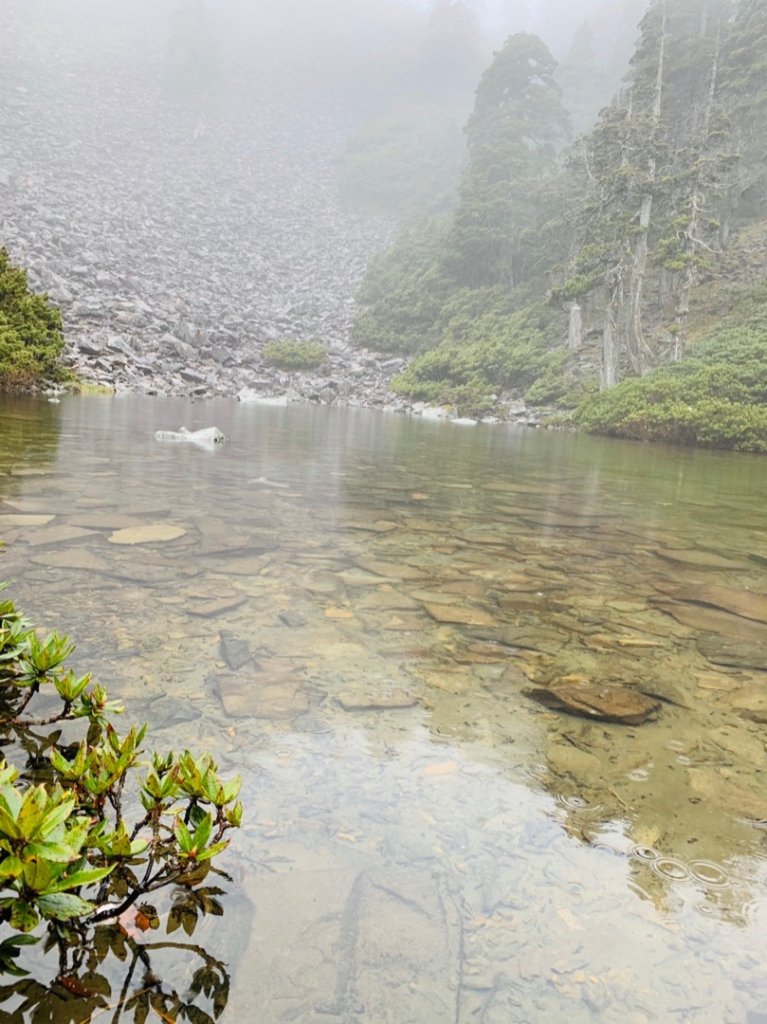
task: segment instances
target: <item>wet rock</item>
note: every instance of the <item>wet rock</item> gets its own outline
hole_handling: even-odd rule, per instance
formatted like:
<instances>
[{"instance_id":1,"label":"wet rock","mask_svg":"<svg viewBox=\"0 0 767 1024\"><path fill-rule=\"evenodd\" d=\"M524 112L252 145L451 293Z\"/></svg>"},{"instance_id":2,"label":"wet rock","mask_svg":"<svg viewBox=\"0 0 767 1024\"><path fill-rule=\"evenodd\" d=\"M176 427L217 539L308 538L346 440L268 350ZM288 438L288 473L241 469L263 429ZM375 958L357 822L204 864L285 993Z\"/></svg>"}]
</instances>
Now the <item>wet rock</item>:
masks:
<instances>
[{"instance_id":1,"label":"wet rock","mask_svg":"<svg viewBox=\"0 0 767 1024\"><path fill-rule=\"evenodd\" d=\"M661 705L659 701L637 690L614 684L603 684L592 681L571 681L561 680L546 687L535 687L526 691L529 696L550 708L576 715L620 724L633 725L640 724L655 716Z\"/></svg>"},{"instance_id":2,"label":"wet rock","mask_svg":"<svg viewBox=\"0 0 767 1024\"><path fill-rule=\"evenodd\" d=\"M462 606L443 604L434 604L424 603L423 607L432 619L441 624L454 624L485 627L493 627L498 625L497 620L489 613L479 608L468 606Z\"/></svg>"},{"instance_id":3,"label":"wet rock","mask_svg":"<svg viewBox=\"0 0 767 1024\"><path fill-rule=\"evenodd\" d=\"M190 615L201 618L211 618L222 615L239 607L249 599L244 595L234 595L234 596L209 600L197 603L191 602L187 610Z\"/></svg>"},{"instance_id":4,"label":"wet rock","mask_svg":"<svg viewBox=\"0 0 767 1024\"><path fill-rule=\"evenodd\" d=\"M707 606L681 603L673 603L660 599L652 601L655 606L679 622L699 632L712 633L754 642L767 641L767 627L762 623Z\"/></svg>"},{"instance_id":5,"label":"wet rock","mask_svg":"<svg viewBox=\"0 0 767 1024\"><path fill-rule=\"evenodd\" d=\"M365 558L357 560L357 566L365 572L371 573L375 576L402 581L423 579L424 574L422 570L413 567L404 563L382 561L382 560Z\"/></svg>"},{"instance_id":6,"label":"wet rock","mask_svg":"<svg viewBox=\"0 0 767 1024\"><path fill-rule=\"evenodd\" d=\"M559 777L567 775L576 780L590 780L598 777L601 765L600 760L596 756L573 745L564 738L557 742L549 743L546 754L548 764L552 772Z\"/></svg>"},{"instance_id":7,"label":"wet rock","mask_svg":"<svg viewBox=\"0 0 767 1024\"><path fill-rule=\"evenodd\" d=\"M762 792L758 793L752 791L724 776L718 769L706 767L688 769L688 776L692 790L700 797L719 810L729 815L737 815L746 818L761 821L767 820L767 799Z\"/></svg>"},{"instance_id":8,"label":"wet rock","mask_svg":"<svg viewBox=\"0 0 767 1024\"><path fill-rule=\"evenodd\" d=\"M94 531L73 526L60 525L39 529L29 535L26 542L32 547L52 546L63 544L93 535Z\"/></svg>"},{"instance_id":9,"label":"wet rock","mask_svg":"<svg viewBox=\"0 0 767 1024\"><path fill-rule=\"evenodd\" d=\"M69 517L69 524L91 530L106 530L111 531L142 526L142 521L137 517L123 514L97 511L93 512L80 514Z\"/></svg>"},{"instance_id":10,"label":"wet rock","mask_svg":"<svg viewBox=\"0 0 767 1024\"><path fill-rule=\"evenodd\" d=\"M271 720L291 720L309 711L309 702L304 690L304 684L293 670L272 669L254 673L222 674L215 678L213 687L228 717L250 717Z\"/></svg>"},{"instance_id":11,"label":"wet rock","mask_svg":"<svg viewBox=\"0 0 767 1024\"><path fill-rule=\"evenodd\" d=\"M344 691L338 694L337 701L345 711L354 712L381 711L412 708L418 705L417 699L403 690L394 688L388 692L376 694L365 691Z\"/></svg>"},{"instance_id":12,"label":"wet rock","mask_svg":"<svg viewBox=\"0 0 767 1024\"><path fill-rule=\"evenodd\" d=\"M307 620L305 616L293 611L286 611L281 613L277 616L282 623L290 628L301 628L307 624Z\"/></svg>"},{"instance_id":13,"label":"wet rock","mask_svg":"<svg viewBox=\"0 0 767 1024\"><path fill-rule=\"evenodd\" d=\"M680 682L671 678L655 678L651 682L638 684L641 692L650 697L659 699L660 701L690 710L694 710L696 703L696 698L685 681Z\"/></svg>"},{"instance_id":14,"label":"wet rock","mask_svg":"<svg viewBox=\"0 0 767 1024\"><path fill-rule=\"evenodd\" d=\"M148 703L144 716L151 722L153 729L163 729L194 721L201 717L201 711L186 700L181 700L167 696L162 696Z\"/></svg>"},{"instance_id":15,"label":"wet rock","mask_svg":"<svg viewBox=\"0 0 767 1024\"><path fill-rule=\"evenodd\" d=\"M546 632L532 628L503 626L497 633L478 630L472 630L472 635L478 639L495 641L513 649L536 651L554 656L559 654L564 644L564 639L560 640L551 635L550 631Z\"/></svg>"},{"instance_id":16,"label":"wet rock","mask_svg":"<svg viewBox=\"0 0 767 1024\"><path fill-rule=\"evenodd\" d=\"M767 637L764 642L741 639L715 634L703 634L698 638L697 643L698 650L706 659L714 664L738 668L757 669L767 672Z\"/></svg>"},{"instance_id":17,"label":"wet rock","mask_svg":"<svg viewBox=\"0 0 767 1024\"><path fill-rule=\"evenodd\" d=\"M738 689L726 697L726 703L743 718L752 721L762 724L767 724L767 679L762 683L755 683Z\"/></svg>"},{"instance_id":18,"label":"wet rock","mask_svg":"<svg viewBox=\"0 0 767 1024\"><path fill-rule=\"evenodd\" d=\"M116 545L131 545L171 541L186 535L186 530L181 527L166 523L155 523L137 527L133 527L116 531L109 536L108 541Z\"/></svg>"},{"instance_id":19,"label":"wet rock","mask_svg":"<svg viewBox=\"0 0 767 1024\"><path fill-rule=\"evenodd\" d=\"M56 568L79 571L90 573L112 573L112 567L103 559L84 548L70 548L60 551L53 551L43 554L34 556L30 559L34 564L51 568Z\"/></svg>"},{"instance_id":20,"label":"wet rock","mask_svg":"<svg viewBox=\"0 0 767 1024\"><path fill-rule=\"evenodd\" d=\"M17 526L24 527L35 527L44 526L51 522L55 517L54 515L18 514L0 514L0 531L7 527Z\"/></svg>"},{"instance_id":21,"label":"wet rock","mask_svg":"<svg viewBox=\"0 0 767 1024\"><path fill-rule=\"evenodd\" d=\"M674 550L658 548L654 553L663 560L676 564L702 569L718 570L737 569L743 568L743 564L718 554L697 549L686 549Z\"/></svg>"},{"instance_id":22,"label":"wet rock","mask_svg":"<svg viewBox=\"0 0 767 1024\"><path fill-rule=\"evenodd\" d=\"M220 639L219 650L221 656L230 670L235 672L247 664L253 661L253 654L248 641L238 637L230 631L221 631L219 635Z\"/></svg>"},{"instance_id":23,"label":"wet rock","mask_svg":"<svg viewBox=\"0 0 767 1024\"><path fill-rule=\"evenodd\" d=\"M701 586L693 587L659 586L663 593L675 600L695 604L710 606L741 617L767 624L767 595L747 590L721 586Z\"/></svg>"}]
</instances>

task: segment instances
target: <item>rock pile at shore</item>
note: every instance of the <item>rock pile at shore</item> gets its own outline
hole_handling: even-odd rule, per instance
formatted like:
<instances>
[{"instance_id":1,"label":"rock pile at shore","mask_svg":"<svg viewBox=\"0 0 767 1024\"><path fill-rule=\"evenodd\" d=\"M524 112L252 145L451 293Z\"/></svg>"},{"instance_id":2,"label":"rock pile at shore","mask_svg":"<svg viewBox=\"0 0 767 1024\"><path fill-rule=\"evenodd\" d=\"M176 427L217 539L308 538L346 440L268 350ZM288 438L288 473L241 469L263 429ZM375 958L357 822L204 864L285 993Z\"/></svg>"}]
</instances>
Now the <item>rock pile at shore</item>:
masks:
<instances>
[{"instance_id":1,"label":"rock pile at shore","mask_svg":"<svg viewBox=\"0 0 767 1024\"><path fill-rule=\"evenodd\" d=\"M0 241L29 272L32 287L46 291L64 315L68 363L85 379L123 391L211 396L236 394L242 387L322 401L354 401L377 406L390 400L387 383L403 362L351 349L347 342L354 308L353 296L371 254L385 246L394 228L390 220L344 207L337 197L334 166L351 119L337 100L290 96L261 83L225 102L201 103L171 97L160 81L144 82L117 72L94 89L94 69L84 75L57 73L55 88L48 88L18 63L0 81ZM319 339L329 350L329 359L319 374L283 374L264 366L260 351L268 341L282 338Z\"/></svg>"}]
</instances>

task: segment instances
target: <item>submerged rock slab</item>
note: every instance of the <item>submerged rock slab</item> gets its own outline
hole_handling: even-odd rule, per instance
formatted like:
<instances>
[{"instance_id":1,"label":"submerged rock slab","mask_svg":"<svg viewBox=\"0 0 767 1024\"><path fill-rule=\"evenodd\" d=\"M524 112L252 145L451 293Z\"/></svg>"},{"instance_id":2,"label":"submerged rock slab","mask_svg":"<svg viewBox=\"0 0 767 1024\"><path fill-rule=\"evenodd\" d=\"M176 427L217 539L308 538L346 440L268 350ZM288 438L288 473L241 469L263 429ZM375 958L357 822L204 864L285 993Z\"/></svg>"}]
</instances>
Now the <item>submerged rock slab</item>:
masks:
<instances>
[{"instance_id":1,"label":"submerged rock slab","mask_svg":"<svg viewBox=\"0 0 767 1024\"><path fill-rule=\"evenodd\" d=\"M356 564L359 569L385 579L392 579L402 581L415 581L423 579L424 575L423 571L405 563L397 562L389 562L376 559L366 558L357 560Z\"/></svg>"},{"instance_id":2,"label":"submerged rock slab","mask_svg":"<svg viewBox=\"0 0 767 1024\"><path fill-rule=\"evenodd\" d=\"M224 614L237 608L244 604L248 599L246 595L234 595L230 597L211 598L210 600L199 603L194 603L190 604L187 610L188 614L196 617L205 618L212 618Z\"/></svg>"},{"instance_id":3,"label":"submerged rock slab","mask_svg":"<svg viewBox=\"0 0 767 1024\"><path fill-rule=\"evenodd\" d=\"M54 546L76 541L94 534L93 530L80 528L75 526L57 525L37 530L25 540L32 547Z\"/></svg>"},{"instance_id":4,"label":"submerged rock slab","mask_svg":"<svg viewBox=\"0 0 767 1024\"><path fill-rule=\"evenodd\" d=\"M438 623L488 627L494 627L498 624L495 618L483 609L465 606L424 603L423 606L426 612Z\"/></svg>"},{"instance_id":5,"label":"submerged rock slab","mask_svg":"<svg viewBox=\"0 0 767 1024\"><path fill-rule=\"evenodd\" d=\"M654 553L660 558L671 563L702 569L722 570L743 568L742 562L737 562L718 554L698 549L667 549L657 548Z\"/></svg>"},{"instance_id":6,"label":"submerged rock slab","mask_svg":"<svg viewBox=\"0 0 767 1024\"><path fill-rule=\"evenodd\" d=\"M763 643L734 638L717 634L705 634L699 638L697 644L698 650L706 659L714 664L738 668L756 669L767 672L767 640Z\"/></svg>"},{"instance_id":7,"label":"submerged rock slab","mask_svg":"<svg viewBox=\"0 0 767 1024\"><path fill-rule=\"evenodd\" d=\"M253 655L248 641L238 637L230 631L220 631L220 638L219 651L228 668L232 671L236 671L253 660Z\"/></svg>"},{"instance_id":8,"label":"submerged rock slab","mask_svg":"<svg viewBox=\"0 0 767 1024\"><path fill-rule=\"evenodd\" d=\"M309 711L309 704L301 679L297 677L294 671L278 670L263 671L238 674L221 674L215 678L213 687L228 717L251 717L270 720L291 720Z\"/></svg>"},{"instance_id":9,"label":"submerged rock slab","mask_svg":"<svg viewBox=\"0 0 767 1024\"><path fill-rule=\"evenodd\" d=\"M621 724L632 725L640 724L655 716L661 706L661 702L636 690L615 684L605 684L592 681L573 681L561 680L546 687L535 687L526 691L529 696L550 708L583 717Z\"/></svg>"},{"instance_id":10,"label":"submerged rock slab","mask_svg":"<svg viewBox=\"0 0 767 1024\"><path fill-rule=\"evenodd\" d=\"M754 683L741 688L727 696L726 701L742 718L762 724L767 724L767 679L764 684Z\"/></svg>"},{"instance_id":11,"label":"submerged rock slab","mask_svg":"<svg viewBox=\"0 0 767 1024\"><path fill-rule=\"evenodd\" d=\"M697 631L728 636L746 641L767 642L767 627L762 623L712 607L701 604L693 604L681 602L675 603L659 598L653 600L654 606L680 623Z\"/></svg>"},{"instance_id":12,"label":"submerged rock slab","mask_svg":"<svg viewBox=\"0 0 767 1024\"><path fill-rule=\"evenodd\" d=\"M767 799L763 793L757 793L725 776L715 767L695 767L688 770L688 776L691 788L702 799L725 813L759 821L767 820Z\"/></svg>"},{"instance_id":13,"label":"submerged rock slab","mask_svg":"<svg viewBox=\"0 0 767 1024\"><path fill-rule=\"evenodd\" d=\"M255 909L245 971L236 974L228 1009L234 1020L250 1020L255 990L266 1021L341 1024L354 1021L382 1024L410 1024L435 1021L450 1022L469 1018L460 1015L464 930L459 907L444 881L433 871L431 850L427 845L425 867L395 866L388 870L372 868L359 852L345 849L333 858L315 854L316 867L271 873L256 869L246 873L246 892Z\"/></svg>"},{"instance_id":14,"label":"submerged rock slab","mask_svg":"<svg viewBox=\"0 0 767 1024\"><path fill-rule=\"evenodd\" d=\"M53 514L26 514L22 513L14 514L9 514L5 513L0 515L0 530L6 527L16 526L25 527L31 527L44 526L51 522L55 517Z\"/></svg>"},{"instance_id":15,"label":"submerged rock slab","mask_svg":"<svg viewBox=\"0 0 767 1024\"><path fill-rule=\"evenodd\" d=\"M173 524L161 523L155 523L120 530L113 532L108 539L110 543L120 545L130 545L157 542L165 542L177 539L185 535L186 530Z\"/></svg>"},{"instance_id":16,"label":"submerged rock slab","mask_svg":"<svg viewBox=\"0 0 767 1024\"><path fill-rule=\"evenodd\" d=\"M59 551L53 551L32 557L30 561L35 564L49 568L58 568L85 572L108 573L112 572L112 567L103 559L84 548L75 547Z\"/></svg>"},{"instance_id":17,"label":"submerged rock slab","mask_svg":"<svg viewBox=\"0 0 767 1024\"><path fill-rule=\"evenodd\" d=\"M374 694L364 691L345 691L339 694L337 698L340 705L344 710L350 712L381 711L412 708L416 706L418 702L416 698L401 689L395 689L387 693Z\"/></svg>"},{"instance_id":18,"label":"submerged rock slab","mask_svg":"<svg viewBox=\"0 0 767 1024\"><path fill-rule=\"evenodd\" d=\"M659 590L675 600L698 605L710 606L747 619L767 624L767 595L753 591L722 586L712 585L708 586L690 587L658 586Z\"/></svg>"}]
</instances>

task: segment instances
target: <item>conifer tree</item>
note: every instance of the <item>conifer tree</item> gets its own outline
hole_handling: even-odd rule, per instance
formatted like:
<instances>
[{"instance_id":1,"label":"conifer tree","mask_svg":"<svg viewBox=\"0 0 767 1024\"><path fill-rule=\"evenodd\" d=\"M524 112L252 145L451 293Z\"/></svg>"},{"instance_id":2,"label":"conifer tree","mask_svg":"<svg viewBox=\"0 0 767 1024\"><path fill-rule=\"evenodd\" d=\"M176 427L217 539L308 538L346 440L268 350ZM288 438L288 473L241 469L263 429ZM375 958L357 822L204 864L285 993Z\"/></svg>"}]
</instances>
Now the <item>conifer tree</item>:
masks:
<instances>
[{"instance_id":1,"label":"conifer tree","mask_svg":"<svg viewBox=\"0 0 767 1024\"><path fill-rule=\"evenodd\" d=\"M474 110L466 127L470 158L448 242L445 265L461 285L476 286L505 283L513 287L524 277L522 233L535 222L534 190L540 181L555 170L557 145L568 132L568 120L554 76L556 62L540 39L522 32L510 37L483 75L478 86Z\"/></svg>"}]
</instances>

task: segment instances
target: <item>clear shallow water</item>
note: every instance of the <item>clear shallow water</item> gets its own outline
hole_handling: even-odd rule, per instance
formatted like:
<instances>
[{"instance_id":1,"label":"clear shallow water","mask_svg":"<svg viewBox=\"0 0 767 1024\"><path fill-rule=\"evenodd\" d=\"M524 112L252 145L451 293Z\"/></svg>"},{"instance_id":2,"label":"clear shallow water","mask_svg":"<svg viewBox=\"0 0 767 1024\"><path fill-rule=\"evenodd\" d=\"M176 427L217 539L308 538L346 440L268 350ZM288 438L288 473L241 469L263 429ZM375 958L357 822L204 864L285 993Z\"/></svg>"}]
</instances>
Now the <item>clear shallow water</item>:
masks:
<instances>
[{"instance_id":1,"label":"clear shallow water","mask_svg":"<svg viewBox=\"0 0 767 1024\"><path fill-rule=\"evenodd\" d=\"M78 642L77 659L128 703L132 717L151 721L155 745L211 749L226 770L243 774L247 820L225 864L235 877L223 924L210 926L208 947L230 963L232 989L224 1020L418 1022L759 1022L767 1001L767 972L761 955L767 927L767 754L767 627L758 594L767 592L767 466L757 458L646 447L556 434L432 423L355 410L261 407L132 398L4 402L0 415L0 533L8 542L1 573L32 618L70 632ZM657 719L633 727L596 722L546 709L525 692L566 677L625 683L663 699ZM216 425L231 439L215 452L154 442L155 429ZM109 542L116 530L155 522L185 530L179 539L127 546Z\"/></svg>"}]
</instances>

